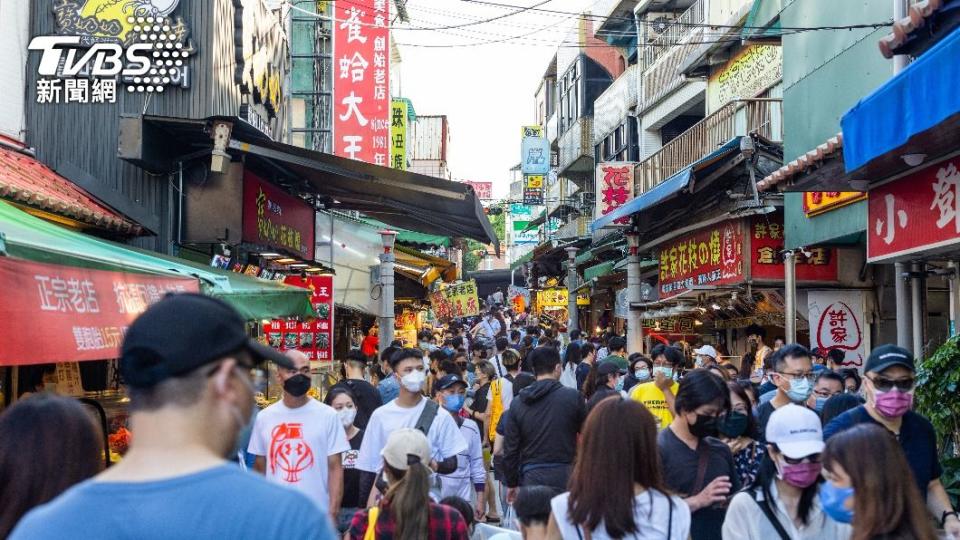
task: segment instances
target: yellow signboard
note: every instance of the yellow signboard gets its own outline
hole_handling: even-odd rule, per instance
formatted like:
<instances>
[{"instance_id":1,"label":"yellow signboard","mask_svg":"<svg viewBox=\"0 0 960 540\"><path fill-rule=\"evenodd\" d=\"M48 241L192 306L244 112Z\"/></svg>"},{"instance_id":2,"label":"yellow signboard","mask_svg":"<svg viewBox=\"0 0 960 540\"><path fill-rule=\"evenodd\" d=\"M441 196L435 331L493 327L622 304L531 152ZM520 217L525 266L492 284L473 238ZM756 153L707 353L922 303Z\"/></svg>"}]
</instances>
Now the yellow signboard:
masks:
<instances>
[{"instance_id":1,"label":"yellow signboard","mask_svg":"<svg viewBox=\"0 0 960 540\"><path fill-rule=\"evenodd\" d=\"M429 299L437 319L444 322L457 318L479 315L479 302L476 281L471 279L470 281L443 286L437 291L429 294Z\"/></svg>"},{"instance_id":2,"label":"yellow signboard","mask_svg":"<svg viewBox=\"0 0 960 540\"><path fill-rule=\"evenodd\" d=\"M752 45L742 50L718 70L713 73L708 80L707 96L708 114L717 110L724 105L734 99L747 99L755 97L778 82L782 76L782 54L780 45Z\"/></svg>"},{"instance_id":3,"label":"yellow signboard","mask_svg":"<svg viewBox=\"0 0 960 540\"><path fill-rule=\"evenodd\" d=\"M543 127L538 125L531 126L526 126L522 127L522 137L544 137L544 132Z\"/></svg>"},{"instance_id":4,"label":"yellow signboard","mask_svg":"<svg viewBox=\"0 0 960 540\"><path fill-rule=\"evenodd\" d=\"M567 307L568 301L568 291L565 289L557 288L555 289L551 289L541 290L537 292L537 304L540 308L559 307Z\"/></svg>"},{"instance_id":5,"label":"yellow signboard","mask_svg":"<svg viewBox=\"0 0 960 540\"><path fill-rule=\"evenodd\" d=\"M803 208L807 217L815 216L823 213L867 198L867 193L859 192L804 192Z\"/></svg>"},{"instance_id":6,"label":"yellow signboard","mask_svg":"<svg viewBox=\"0 0 960 540\"><path fill-rule=\"evenodd\" d=\"M590 305L591 301L590 295L589 291L585 290L581 291L577 294L576 302L578 306L586 306Z\"/></svg>"},{"instance_id":7,"label":"yellow signboard","mask_svg":"<svg viewBox=\"0 0 960 540\"><path fill-rule=\"evenodd\" d=\"M529 189L542 189L544 184L544 175L526 175L526 187Z\"/></svg>"},{"instance_id":8,"label":"yellow signboard","mask_svg":"<svg viewBox=\"0 0 960 540\"><path fill-rule=\"evenodd\" d=\"M390 136L391 140L390 167L399 170L407 170L407 144L408 118L408 103L403 100L393 100L391 103L391 119Z\"/></svg>"}]
</instances>

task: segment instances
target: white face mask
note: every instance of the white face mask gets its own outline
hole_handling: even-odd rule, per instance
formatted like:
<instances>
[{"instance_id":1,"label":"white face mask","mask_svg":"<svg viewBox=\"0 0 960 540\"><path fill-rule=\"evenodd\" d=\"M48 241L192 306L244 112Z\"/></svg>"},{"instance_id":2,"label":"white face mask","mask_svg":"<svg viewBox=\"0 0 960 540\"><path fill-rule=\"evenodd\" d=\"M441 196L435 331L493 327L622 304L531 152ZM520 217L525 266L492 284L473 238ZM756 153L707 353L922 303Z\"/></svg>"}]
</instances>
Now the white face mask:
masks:
<instances>
[{"instance_id":1,"label":"white face mask","mask_svg":"<svg viewBox=\"0 0 960 540\"><path fill-rule=\"evenodd\" d=\"M353 423L357 414L357 409L353 407L345 407L336 412L344 428L349 428Z\"/></svg>"},{"instance_id":2,"label":"white face mask","mask_svg":"<svg viewBox=\"0 0 960 540\"><path fill-rule=\"evenodd\" d=\"M415 393L420 392L426 380L426 376L423 370L415 370L401 377L401 385L410 392Z\"/></svg>"}]
</instances>

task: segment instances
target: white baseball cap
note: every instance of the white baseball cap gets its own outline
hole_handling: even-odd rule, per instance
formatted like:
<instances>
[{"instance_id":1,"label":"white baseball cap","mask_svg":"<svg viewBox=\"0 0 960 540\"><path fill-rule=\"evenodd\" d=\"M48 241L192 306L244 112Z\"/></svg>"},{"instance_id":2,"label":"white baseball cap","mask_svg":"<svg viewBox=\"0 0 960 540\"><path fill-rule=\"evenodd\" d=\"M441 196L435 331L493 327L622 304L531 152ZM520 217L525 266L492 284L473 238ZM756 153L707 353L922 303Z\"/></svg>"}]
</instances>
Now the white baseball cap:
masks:
<instances>
[{"instance_id":1,"label":"white baseball cap","mask_svg":"<svg viewBox=\"0 0 960 540\"><path fill-rule=\"evenodd\" d=\"M803 406L792 404L787 404L774 411L768 421L766 428L766 442L776 444L780 451L789 458L798 459L814 454L821 453L825 447L820 419L815 412Z\"/></svg>"},{"instance_id":2,"label":"white baseball cap","mask_svg":"<svg viewBox=\"0 0 960 540\"><path fill-rule=\"evenodd\" d=\"M717 351L713 346L709 345L706 345L694 350L694 354L708 356L715 359L719 358L719 355Z\"/></svg>"},{"instance_id":3,"label":"white baseball cap","mask_svg":"<svg viewBox=\"0 0 960 540\"><path fill-rule=\"evenodd\" d=\"M389 435L385 446L381 452L382 457L391 466L399 470L407 470L412 463L419 462L428 467L431 460L431 454L429 441L421 431L411 428L402 428L394 431Z\"/></svg>"}]
</instances>

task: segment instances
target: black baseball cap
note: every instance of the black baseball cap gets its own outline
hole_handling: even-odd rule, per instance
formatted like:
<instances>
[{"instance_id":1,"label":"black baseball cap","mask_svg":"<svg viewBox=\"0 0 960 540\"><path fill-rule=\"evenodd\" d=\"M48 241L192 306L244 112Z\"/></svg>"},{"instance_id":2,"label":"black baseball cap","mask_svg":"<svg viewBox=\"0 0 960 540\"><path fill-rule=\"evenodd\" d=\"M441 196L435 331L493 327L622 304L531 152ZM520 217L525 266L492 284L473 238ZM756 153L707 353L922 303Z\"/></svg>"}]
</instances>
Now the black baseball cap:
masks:
<instances>
[{"instance_id":1,"label":"black baseball cap","mask_svg":"<svg viewBox=\"0 0 960 540\"><path fill-rule=\"evenodd\" d=\"M913 355L907 350L901 347L891 344L887 344L874 348L868 358L864 367L864 372L880 372L892 366L897 365L902 366L908 369L912 372L915 371L914 360Z\"/></svg>"},{"instance_id":2,"label":"black baseball cap","mask_svg":"<svg viewBox=\"0 0 960 540\"><path fill-rule=\"evenodd\" d=\"M617 362L613 361L602 361L597 368L597 372L599 376L604 376L616 373L621 374L626 374L627 370L622 369Z\"/></svg>"},{"instance_id":3,"label":"black baseball cap","mask_svg":"<svg viewBox=\"0 0 960 540\"><path fill-rule=\"evenodd\" d=\"M466 389L467 383L462 378L454 374L446 375L438 380L436 384L436 390L445 390L456 384L462 384Z\"/></svg>"},{"instance_id":4,"label":"black baseball cap","mask_svg":"<svg viewBox=\"0 0 960 540\"><path fill-rule=\"evenodd\" d=\"M180 376L243 349L250 353L256 361L268 360L287 368L294 368L292 361L280 352L257 342L246 334L244 321L236 310L221 300L198 294L187 293L170 295L151 306L133 322L126 332L121 352L120 369L125 385L142 388L151 387L169 378Z\"/></svg>"}]
</instances>

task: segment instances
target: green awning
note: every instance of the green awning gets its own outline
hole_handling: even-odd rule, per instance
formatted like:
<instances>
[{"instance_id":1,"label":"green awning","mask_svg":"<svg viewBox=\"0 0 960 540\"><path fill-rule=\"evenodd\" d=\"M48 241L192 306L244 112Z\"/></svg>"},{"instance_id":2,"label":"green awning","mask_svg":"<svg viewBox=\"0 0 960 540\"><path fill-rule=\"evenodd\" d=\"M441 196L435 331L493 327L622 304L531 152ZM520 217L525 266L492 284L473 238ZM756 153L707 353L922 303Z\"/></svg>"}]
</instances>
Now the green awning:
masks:
<instances>
[{"instance_id":1,"label":"green awning","mask_svg":"<svg viewBox=\"0 0 960 540\"><path fill-rule=\"evenodd\" d=\"M609 274L612 270L615 264L615 261L608 261L586 268L583 272L583 279L586 281L590 281L596 278Z\"/></svg>"},{"instance_id":2,"label":"green awning","mask_svg":"<svg viewBox=\"0 0 960 540\"><path fill-rule=\"evenodd\" d=\"M588 263L597 255L613 249L618 249L626 246L622 234L612 234L595 243L588 249L581 252L575 259L575 264L579 266Z\"/></svg>"},{"instance_id":3,"label":"green awning","mask_svg":"<svg viewBox=\"0 0 960 540\"><path fill-rule=\"evenodd\" d=\"M384 229L390 228L397 231L396 242L420 248L427 247L450 247L452 244L450 237L419 232L396 228L383 223L377 220L368 217L356 218L357 221L377 228ZM337 219L343 217L338 215Z\"/></svg>"},{"instance_id":4,"label":"green awning","mask_svg":"<svg viewBox=\"0 0 960 540\"><path fill-rule=\"evenodd\" d=\"M534 253L532 250L527 253L515 261L510 265L511 270L520 267L528 262L532 261Z\"/></svg>"},{"instance_id":5,"label":"green awning","mask_svg":"<svg viewBox=\"0 0 960 540\"><path fill-rule=\"evenodd\" d=\"M783 9L783 0L754 0L741 33L741 39L746 40L779 40L782 34L782 28L779 16Z\"/></svg>"}]
</instances>

